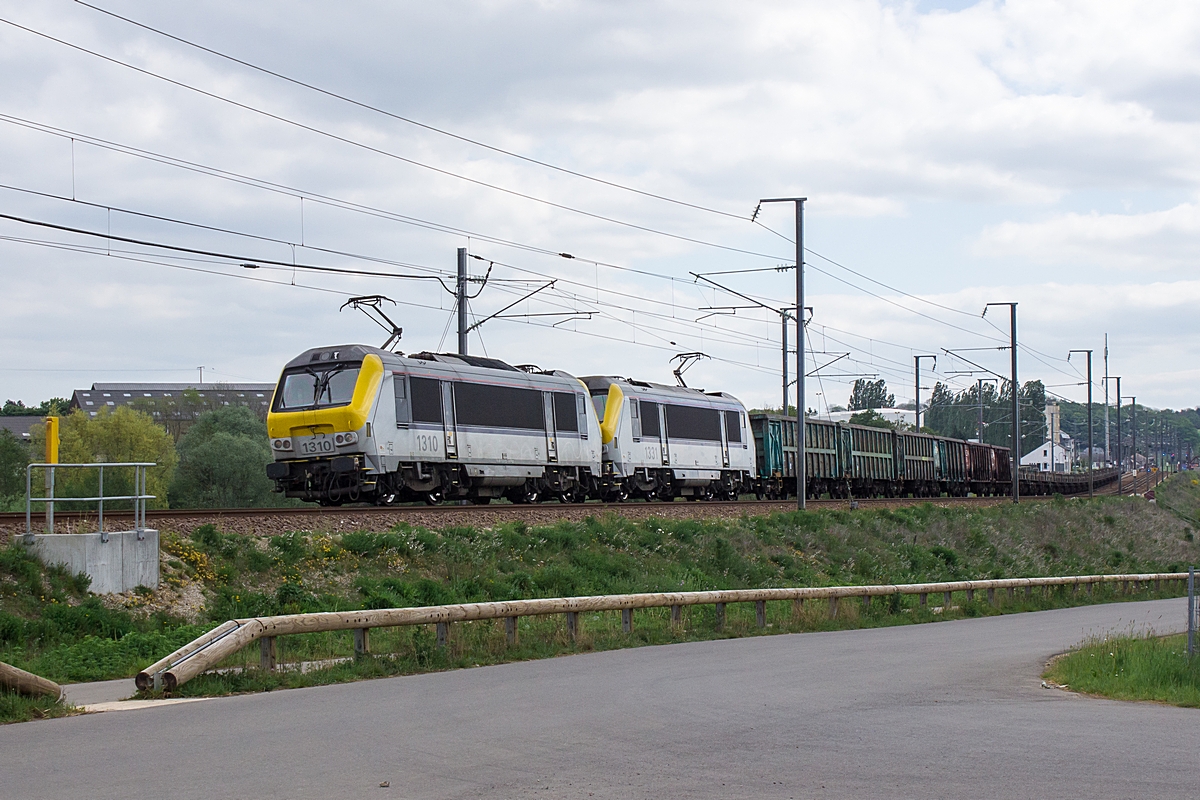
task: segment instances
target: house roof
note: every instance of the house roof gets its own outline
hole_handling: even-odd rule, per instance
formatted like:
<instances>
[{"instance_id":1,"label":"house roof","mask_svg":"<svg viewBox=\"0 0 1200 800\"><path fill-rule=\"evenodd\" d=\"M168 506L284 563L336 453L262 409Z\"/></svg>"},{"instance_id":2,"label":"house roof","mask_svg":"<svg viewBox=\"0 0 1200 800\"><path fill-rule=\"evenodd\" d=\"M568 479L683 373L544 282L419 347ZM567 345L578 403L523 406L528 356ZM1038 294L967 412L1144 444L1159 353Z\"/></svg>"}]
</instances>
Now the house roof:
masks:
<instances>
[{"instance_id":1,"label":"house roof","mask_svg":"<svg viewBox=\"0 0 1200 800\"><path fill-rule=\"evenodd\" d=\"M93 417L104 407L114 408L122 406L130 406L140 402L177 401L183 397L185 392L194 391L206 404L214 407L228 405L245 406L266 412L276 384L270 383L94 383L90 389L80 389L73 392L70 407L81 409Z\"/></svg>"},{"instance_id":2,"label":"house roof","mask_svg":"<svg viewBox=\"0 0 1200 800\"><path fill-rule=\"evenodd\" d=\"M0 416L0 429L7 430L11 432L19 439L26 441L30 438L30 431L34 426L44 424L45 417L41 416L32 415L30 416Z\"/></svg>"}]
</instances>

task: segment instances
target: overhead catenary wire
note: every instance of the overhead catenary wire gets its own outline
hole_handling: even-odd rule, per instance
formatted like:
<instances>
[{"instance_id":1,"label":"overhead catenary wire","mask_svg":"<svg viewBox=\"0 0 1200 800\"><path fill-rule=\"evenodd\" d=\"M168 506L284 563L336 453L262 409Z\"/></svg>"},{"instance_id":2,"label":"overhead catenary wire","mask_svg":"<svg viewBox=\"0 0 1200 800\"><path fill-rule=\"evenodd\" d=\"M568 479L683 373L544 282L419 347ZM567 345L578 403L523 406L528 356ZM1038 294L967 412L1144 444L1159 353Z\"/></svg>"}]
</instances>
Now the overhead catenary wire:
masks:
<instances>
[{"instance_id":1,"label":"overhead catenary wire","mask_svg":"<svg viewBox=\"0 0 1200 800\"><path fill-rule=\"evenodd\" d=\"M0 22L53 42L166 83L326 138L353 147L439 174L550 207L620 226L689 243L752 256L780 260L780 256L722 244L646 226L532 195L419 161L379 147L278 114L158 73L1 17Z\"/></svg>"},{"instance_id":2,"label":"overhead catenary wire","mask_svg":"<svg viewBox=\"0 0 1200 800\"><path fill-rule=\"evenodd\" d=\"M522 161L603 185L669 203L709 213L741 220L748 220L748 216L730 212L648 191L564 167L503 148L414 119L295 78L193 41L82 0L74 0L79 4L142 29L255 71L407 124Z\"/></svg>"}]
</instances>

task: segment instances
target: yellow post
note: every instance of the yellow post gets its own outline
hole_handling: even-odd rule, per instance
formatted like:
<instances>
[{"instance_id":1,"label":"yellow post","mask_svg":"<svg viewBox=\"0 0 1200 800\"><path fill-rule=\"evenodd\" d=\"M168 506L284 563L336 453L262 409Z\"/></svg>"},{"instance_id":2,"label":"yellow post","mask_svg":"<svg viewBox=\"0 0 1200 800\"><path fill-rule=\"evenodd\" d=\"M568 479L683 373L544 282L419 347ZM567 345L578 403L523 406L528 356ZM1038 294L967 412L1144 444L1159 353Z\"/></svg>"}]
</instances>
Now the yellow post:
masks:
<instances>
[{"instance_id":1,"label":"yellow post","mask_svg":"<svg viewBox=\"0 0 1200 800\"><path fill-rule=\"evenodd\" d=\"M59 446L60 442L59 431L59 418L55 416L47 416L46 423L45 464L59 464ZM46 521L47 533L53 533L54 519L54 504L52 500L46 502ZM50 467L45 469L45 484L48 497L53 497L54 487L54 468Z\"/></svg>"}]
</instances>

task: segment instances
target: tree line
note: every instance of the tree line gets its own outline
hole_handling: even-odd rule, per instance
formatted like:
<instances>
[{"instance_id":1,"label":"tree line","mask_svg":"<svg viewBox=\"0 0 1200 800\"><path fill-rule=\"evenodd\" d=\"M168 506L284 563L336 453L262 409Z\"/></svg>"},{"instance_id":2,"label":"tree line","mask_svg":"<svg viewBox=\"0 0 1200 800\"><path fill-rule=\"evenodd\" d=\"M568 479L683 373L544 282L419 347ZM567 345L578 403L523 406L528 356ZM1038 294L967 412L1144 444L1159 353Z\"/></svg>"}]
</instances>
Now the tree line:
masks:
<instances>
[{"instance_id":1,"label":"tree line","mask_svg":"<svg viewBox=\"0 0 1200 800\"><path fill-rule=\"evenodd\" d=\"M204 508L275 507L294 503L273 492L273 483L265 475L265 465L273 461L265 423L249 407L229 406L204 411L176 437L149 413L126 407L104 408L94 417L78 410L61 418L59 462L72 463L148 461L158 464L147 471L147 493L156 496L147 503L150 508ZM7 430L0 430L0 506L8 510L24 509L26 464L45 459L45 427L37 424L31 430L29 443L22 442ZM96 470L56 470L56 496L96 496L99 488ZM134 494L132 469L105 470L104 491L105 496ZM41 470L35 470L34 487L44 497ZM130 506L116 501L111 504L114 509ZM73 504L63 503L55 506L69 511Z\"/></svg>"}]
</instances>

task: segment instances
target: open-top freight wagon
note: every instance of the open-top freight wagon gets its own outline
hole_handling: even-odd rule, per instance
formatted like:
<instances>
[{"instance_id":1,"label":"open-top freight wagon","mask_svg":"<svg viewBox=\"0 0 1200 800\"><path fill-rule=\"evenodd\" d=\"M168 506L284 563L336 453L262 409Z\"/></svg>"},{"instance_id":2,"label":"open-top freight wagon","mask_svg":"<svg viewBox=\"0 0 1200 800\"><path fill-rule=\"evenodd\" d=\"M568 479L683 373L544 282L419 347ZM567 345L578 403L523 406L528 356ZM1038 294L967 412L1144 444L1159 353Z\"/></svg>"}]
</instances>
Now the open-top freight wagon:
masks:
<instances>
[{"instance_id":1,"label":"open-top freight wagon","mask_svg":"<svg viewBox=\"0 0 1200 800\"><path fill-rule=\"evenodd\" d=\"M1009 494L1012 483L1011 461L1009 448L918 433L806 418L805 429L806 496L810 498L888 497L993 496ZM796 496L796 419L778 414L756 413L749 415L757 455L757 495L770 499ZM1075 494L1087 492L1088 475L1069 473L1031 473L1019 472L1022 495ZM1096 487L1116 479L1115 470L1095 473L1094 480Z\"/></svg>"}]
</instances>

